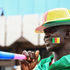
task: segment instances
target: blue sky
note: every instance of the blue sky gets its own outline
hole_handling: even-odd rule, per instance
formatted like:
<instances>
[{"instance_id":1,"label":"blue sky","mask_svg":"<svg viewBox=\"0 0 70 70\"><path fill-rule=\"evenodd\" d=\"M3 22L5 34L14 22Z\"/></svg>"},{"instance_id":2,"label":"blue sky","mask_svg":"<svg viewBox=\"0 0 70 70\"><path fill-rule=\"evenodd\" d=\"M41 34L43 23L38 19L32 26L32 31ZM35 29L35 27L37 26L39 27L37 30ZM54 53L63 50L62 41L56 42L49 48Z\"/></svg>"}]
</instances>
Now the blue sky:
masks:
<instances>
[{"instance_id":1,"label":"blue sky","mask_svg":"<svg viewBox=\"0 0 70 70\"><path fill-rule=\"evenodd\" d=\"M32 14L41 14L48 10L55 8L66 8L70 9L70 0L0 0L0 8L3 8L5 15L19 15Z\"/></svg>"}]
</instances>

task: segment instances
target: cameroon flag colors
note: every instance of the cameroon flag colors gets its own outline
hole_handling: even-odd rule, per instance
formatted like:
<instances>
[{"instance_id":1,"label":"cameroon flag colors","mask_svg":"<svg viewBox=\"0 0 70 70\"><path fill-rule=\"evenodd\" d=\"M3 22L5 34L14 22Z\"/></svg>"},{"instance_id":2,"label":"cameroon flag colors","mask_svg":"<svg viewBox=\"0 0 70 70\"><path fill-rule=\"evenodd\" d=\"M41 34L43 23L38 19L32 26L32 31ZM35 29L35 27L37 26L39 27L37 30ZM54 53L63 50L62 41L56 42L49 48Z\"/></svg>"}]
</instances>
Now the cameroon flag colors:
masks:
<instances>
[{"instance_id":1,"label":"cameroon flag colors","mask_svg":"<svg viewBox=\"0 0 70 70\"><path fill-rule=\"evenodd\" d=\"M60 43L60 37L55 37L57 38L52 38L52 43L58 43L56 44Z\"/></svg>"}]
</instances>

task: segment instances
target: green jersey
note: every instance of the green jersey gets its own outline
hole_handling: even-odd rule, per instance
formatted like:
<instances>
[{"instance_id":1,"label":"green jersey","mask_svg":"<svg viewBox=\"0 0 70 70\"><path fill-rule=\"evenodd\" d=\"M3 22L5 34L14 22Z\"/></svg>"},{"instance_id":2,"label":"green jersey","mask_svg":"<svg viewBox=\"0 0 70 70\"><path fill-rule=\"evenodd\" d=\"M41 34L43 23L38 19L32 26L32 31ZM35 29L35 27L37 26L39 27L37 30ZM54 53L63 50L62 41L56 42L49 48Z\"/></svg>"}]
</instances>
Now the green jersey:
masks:
<instances>
[{"instance_id":1,"label":"green jersey","mask_svg":"<svg viewBox=\"0 0 70 70\"><path fill-rule=\"evenodd\" d=\"M41 60L39 64L33 69L36 70L70 70L70 55L66 55L61 58L57 61L50 65L50 62L51 64L53 57L54 59L54 55L53 54L49 57Z\"/></svg>"}]
</instances>

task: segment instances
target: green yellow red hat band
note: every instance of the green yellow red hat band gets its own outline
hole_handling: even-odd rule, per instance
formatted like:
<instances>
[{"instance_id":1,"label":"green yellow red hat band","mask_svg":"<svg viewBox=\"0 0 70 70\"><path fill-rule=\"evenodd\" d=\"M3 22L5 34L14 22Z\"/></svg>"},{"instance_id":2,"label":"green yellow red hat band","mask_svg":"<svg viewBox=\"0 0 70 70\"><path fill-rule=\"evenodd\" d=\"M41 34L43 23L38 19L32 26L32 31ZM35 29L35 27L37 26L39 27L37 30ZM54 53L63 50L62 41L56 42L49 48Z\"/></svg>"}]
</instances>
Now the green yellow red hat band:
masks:
<instances>
[{"instance_id":1,"label":"green yellow red hat band","mask_svg":"<svg viewBox=\"0 0 70 70\"><path fill-rule=\"evenodd\" d=\"M43 26L48 28L49 27L57 26L64 25L70 25L70 20L63 20L65 21L62 20L60 21L56 21L50 22L43 24Z\"/></svg>"}]
</instances>

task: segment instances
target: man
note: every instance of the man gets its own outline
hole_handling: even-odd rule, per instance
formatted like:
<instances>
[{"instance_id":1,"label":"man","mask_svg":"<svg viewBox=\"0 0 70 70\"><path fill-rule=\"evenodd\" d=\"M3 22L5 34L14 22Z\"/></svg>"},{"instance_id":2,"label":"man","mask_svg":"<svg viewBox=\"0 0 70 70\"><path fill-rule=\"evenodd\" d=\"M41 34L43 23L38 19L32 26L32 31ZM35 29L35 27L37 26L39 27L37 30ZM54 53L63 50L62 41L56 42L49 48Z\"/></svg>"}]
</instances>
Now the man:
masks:
<instances>
[{"instance_id":1,"label":"man","mask_svg":"<svg viewBox=\"0 0 70 70\"><path fill-rule=\"evenodd\" d=\"M45 35L44 39L47 50L51 53L49 57L41 60L39 63L39 65L38 63L34 69L35 70L70 70L70 11L68 9L64 8L57 8L59 9L54 9L49 11L46 13L45 14L44 18L44 22L41 26L36 29L37 34L38 33L43 33L41 32L45 33ZM55 54L52 53L53 51L54 53Z\"/></svg>"}]
</instances>

